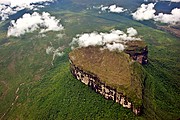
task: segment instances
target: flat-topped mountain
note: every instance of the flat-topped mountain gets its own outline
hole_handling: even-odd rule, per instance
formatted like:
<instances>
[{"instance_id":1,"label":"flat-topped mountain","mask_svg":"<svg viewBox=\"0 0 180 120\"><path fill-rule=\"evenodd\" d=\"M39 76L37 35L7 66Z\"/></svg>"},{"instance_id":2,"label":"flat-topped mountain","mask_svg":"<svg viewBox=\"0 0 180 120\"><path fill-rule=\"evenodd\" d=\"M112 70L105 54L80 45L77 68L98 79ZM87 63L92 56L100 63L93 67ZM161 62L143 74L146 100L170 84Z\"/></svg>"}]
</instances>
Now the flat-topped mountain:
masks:
<instances>
[{"instance_id":1,"label":"flat-topped mountain","mask_svg":"<svg viewBox=\"0 0 180 120\"><path fill-rule=\"evenodd\" d=\"M147 46L141 41L131 41L131 42L124 44L127 46L125 50L121 52L115 51L110 51L107 49L101 49L102 46L92 46L79 48L75 49L69 54L69 58L71 65L71 71L74 76L79 80L85 84L89 86L97 92L101 94L107 99L111 99L118 103L123 105L123 107L126 107L132 109L135 114L140 114L142 103L142 98L143 84L142 84L145 78L145 74L144 74L140 64L139 63L143 64L147 63Z\"/></svg>"}]
</instances>

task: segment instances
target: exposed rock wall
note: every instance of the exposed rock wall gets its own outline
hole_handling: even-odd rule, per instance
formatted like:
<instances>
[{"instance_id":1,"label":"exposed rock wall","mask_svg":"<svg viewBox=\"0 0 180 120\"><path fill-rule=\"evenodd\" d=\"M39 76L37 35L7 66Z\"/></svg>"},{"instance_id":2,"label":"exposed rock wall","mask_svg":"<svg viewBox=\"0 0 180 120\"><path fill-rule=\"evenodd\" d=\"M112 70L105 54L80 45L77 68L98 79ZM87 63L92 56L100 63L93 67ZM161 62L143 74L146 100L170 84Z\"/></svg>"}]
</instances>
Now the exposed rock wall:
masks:
<instances>
[{"instance_id":1,"label":"exposed rock wall","mask_svg":"<svg viewBox=\"0 0 180 120\"><path fill-rule=\"evenodd\" d=\"M135 48L139 49L137 48L139 47L133 46L134 48L135 49L131 50L126 49L124 52L130 55L131 58L136 61L140 63L141 64L147 64L148 62L148 47L147 46L140 50L136 50Z\"/></svg>"},{"instance_id":2,"label":"exposed rock wall","mask_svg":"<svg viewBox=\"0 0 180 120\"><path fill-rule=\"evenodd\" d=\"M122 105L123 107L131 109L136 115L139 115L141 111L141 106L140 106L136 108L134 106L123 93L117 92L116 89L113 88L109 86L102 82L101 81L97 76L89 72L83 70L74 65L71 60L69 60L70 62L70 69L72 73L76 78L77 79L81 81L83 83L87 85L93 89L93 90L102 95L107 99L112 100L115 102L116 102Z\"/></svg>"}]
</instances>

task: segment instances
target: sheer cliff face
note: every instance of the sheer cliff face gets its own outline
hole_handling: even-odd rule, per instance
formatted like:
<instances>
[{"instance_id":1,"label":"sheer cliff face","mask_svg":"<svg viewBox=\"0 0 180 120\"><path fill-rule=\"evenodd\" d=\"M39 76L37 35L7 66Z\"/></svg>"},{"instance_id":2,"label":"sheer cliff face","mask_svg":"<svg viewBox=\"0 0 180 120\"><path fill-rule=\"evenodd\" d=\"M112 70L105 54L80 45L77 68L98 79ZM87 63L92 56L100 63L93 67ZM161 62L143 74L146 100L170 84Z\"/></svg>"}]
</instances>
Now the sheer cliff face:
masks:
<instances>
[{"instance_id":1,"label":"sheer cliff face","mask_svg":"<svg viewBox=\"0 0 180 120\"><path fill-rule=\"evenodd\" d=\"M71 66L70 64L71 72L74 76L75 76L77 80L79 80L83 83L89 86L90 87L96 92L100 94L105 98L109 100L113 100L114 102L118 103L124 107L127 108L131 109L136 115L140 115L141 111L141 105L137 106L134 105L132 101L130 101L130 99L125 95L121 92L118 92L117 89L116 89L111 86L109 86L105 83L100 80L95 74L89 73L79 68L73 64L71 60L70 59Z\"/></svg>"},{"instance_id":2,"label":"sheer cliff face","mask_svg":"<svg viewBox=\"0 0 180 120\"><path fill-rule=\"evenodd\" d=\"M147 63L147 47L143 47L145 46L138 47L135 42L132 46L129 42L129 48L128 48L123 52L119 52L115 51L113 52L106 49L101 51L100 47L93 47L79 48L74 50L69 54L69 58L71 65L71 71L74 76L83 83L89 86L97 92L104 96L106 99L110 99L120 104L124 107L131 109L135 114L139 114L141 109L140 109L142 105L142 94L143 86L142 84L145 77L145 75L142 69L140 64L136 63L138 62L142 64Z\"/></svg>"}]
</instances>

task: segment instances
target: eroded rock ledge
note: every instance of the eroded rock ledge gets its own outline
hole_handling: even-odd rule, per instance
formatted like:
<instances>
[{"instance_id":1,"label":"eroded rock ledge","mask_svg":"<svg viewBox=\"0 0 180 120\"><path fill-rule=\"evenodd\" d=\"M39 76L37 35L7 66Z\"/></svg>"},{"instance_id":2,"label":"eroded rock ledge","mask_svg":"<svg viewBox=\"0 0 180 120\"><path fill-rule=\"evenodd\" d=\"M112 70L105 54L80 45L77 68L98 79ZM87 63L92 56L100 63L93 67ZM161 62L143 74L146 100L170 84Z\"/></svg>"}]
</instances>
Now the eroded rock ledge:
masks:
<instances>
[{"instance_id":1,"label":"eroded rock ledge","mask_svg":"<svg viewBox=\"0 0 180 120\"><path fill-rule=\"evenodd\" d=\"M70 68L72 74L79 80L86 85L88 85L90 87L96 92L102 95L107 99L109 100L113 100L113 101L118 103L122 105L123 107L131 109L136 115L140 115L141 111L141 106L137 107L134 106L123 93L119 92L118 93L116 89L109 86L102 82L101 81L97 76L91 73L89 73L79 68L73 64L71 60L70 61L71 65L70 66L71 70Z\"/></svg>"},{"instance_id":2,"label":"eroded rock ledge","mask_svg":"<svg viewBox=\"0 0 180 120\"><path fill-rule=\"evenodd\" d=\"M129 54L132 59L138 62L143 65L148 63L148 48L146 44L142 41L130 41L132 42L128 42L126 43L127 47L124 51L125 53Z\"/></svg>"}]
</instances>

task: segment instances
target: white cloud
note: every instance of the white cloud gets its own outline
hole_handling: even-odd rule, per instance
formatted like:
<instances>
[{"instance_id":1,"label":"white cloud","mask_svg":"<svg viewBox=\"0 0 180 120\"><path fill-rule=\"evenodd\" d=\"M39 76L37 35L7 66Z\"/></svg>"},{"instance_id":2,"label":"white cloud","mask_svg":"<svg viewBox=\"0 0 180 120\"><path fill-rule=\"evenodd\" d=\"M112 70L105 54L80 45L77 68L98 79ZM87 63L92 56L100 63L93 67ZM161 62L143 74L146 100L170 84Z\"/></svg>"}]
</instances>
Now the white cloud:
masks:
<instances>
[{"instance_id":1,"label":"white cloud","mask_svg":"<svg viewBox=\"0 0 180 120\"><path fill-rule=\"evenodd\" d=\"M115 41L119 41L120 37L118 33L117 34L116 30L113 30L109 33L100 33L100 35L101 35L103 39L103 43L109 43Z\"/></svg>"},{"instance_id":2,"label":"white cloud","mask_svg":"<svg viewBox=\"0 0 180 120\"><path fill-rule=\"evenodd\" d=\"M180 2L180 0L153 0L153 2L165 1L170 2L177 2L175 3ZM152 0L144 0L144 2L152 2Z\"/></svg>"},{"instance_id":3,"label":"white cloud","mask_svg":"<svg viewBox=\"0 0 180 120\"><path fill-rule=\"evenodd\" d=\"M7 36L17 36L15 37L25 34L27 32L32 32L36 30L40 29L40 32L43 33L49 31L59 31L64 29L62 25L58 22L60 22L60 20L58 20L53 16L52 16L48 13L47 12L43 12L42 15L36 12L35 11L32 15L30 14L25 14L22 16L23 17L16 20L17 21L12 20L11 22L11 26L9 26Z\"/></svg>"},{"instance_id":4,"label":"white cloud","mask_svg":"<svg viewBox=\"0 0 180 120\"><path fill-rule=\"evenodd\" d=\"M0 3L0 4L4 4L8 5L12 7L22 6L31 5L33 3L38 3L49 2L53 2L53 0L1 0Z\"/></svg>"},{"instance_id":5,"label":"white cloud","mask_svg":"<svg viewBox=\"0 0 180 120\"><path fill-rule=\"evenodd\" d=\"M109 8L110 12L113 12L120 13L125 11L123 7L119 7L115 5L111 5Z\"/></svg>"},{"instance_id":6,"label":"white cloud","mask_svg":"<svg viewBox=\"0 0 180 120\"><path fill-rule=\"evenodd\" d=\"M166 14L160 13L157 15L155 15L156 10L154 8L155 4L151 3L147 5L143 4L138 8L136 12L132 13L133 18L137 20L148 20L152 19L156 21L159 21L164 23L175 24L179 22L180 22L180 9L176 8L174 8L171 12L171 14Z\"/></svg>"},{"instance_id":7,"label":"white cloud","mask_svg":"<svg viewBox=\"0 0 180 120\"><path fill-rule=\"evenodd\" d=\"M50 46L49 45L46 49L46 54L50 55L51 53L53 56L51 63L53 66L53 62L56 56L59 57L60 57L64 55L63 49L64 50L65 47L63 46L56 49L54 47Z\"/></svg>"},{"instance_id":8,"label":"white cloud","mask_svg":"<svg viewBox=\"0 0 180 120\"><path fill-rule=\"evenodd\" d=\"M14 10L10 7L5 5L0 5L0 16L2 20L5 20L9 18L9 15L15 14L16 12L16 10Z\"/></svg>"},{"instance_id":9,"label":"white cloud","mask_svg":"<svg viewBox=\"0 0 180 120\"><path fill-rule=\"evenodd\" d=\"M171 13L172 14L166 14L160 13L156 16L154 18L155 21L160 21L164 23L176 24L176 23L180 22L180 9L176 8L172 10Z\"/></svg>"},{"instance_id":10,"label":"white cloud","mask_svg":"<svg viewBox=\"0 0 180 120\"><path fill-rule=\"evenodd\" d=\"M118 5L105 6L101 5L99 8L102 10L100 11L107 11L117 13L125 12L127 10L122 7L116 6Z\"/></svg>"},{"instance_id":11,"label":"white cloud","mask_svg":"<svg viewBox=\"0 0 180 120\"><path fill-rule=\"evenodd\" d=\"M100 9L103 11L105 11L109 9L109 7L108 6L104 6L103 8L103 5Z\"/></svg>"},{"instance_id":12,"label":"white cloud","mask_svg":"<svg viewBox=\"0 0 180 120\"><path fill-rule=\"evenodd\" d=\"M112 42L114 43L112 44L108 44L110 43L106 44L107 49L109 49L111 51L116 51L114 50L122 51L126 48L125 47L123 44L119 43Z\"/></svg>"},{"instance_id":13,"label":"white cloud","mask_svg":"<svg viewBox=\"0 0 180 120\"><path fill-rule=\"evenodd\" d=\"M155 4L151 3L147 5L143 4L138 8L136 12L132 13L133 18L137 20L149 20L154 18L156 10L154 8Z\"/></svg>"},{"instance_id":14,"label":"white cloud","mask_svg":"<svg viewBox=\"0 0 180 120\"><path fill-rule=\"evenodd\" d=\"M79 46L83 46L86 47L92 45L93 46L98 45L102 45L103 44L102 41L103 39L101 35L95 32L89 34L87 33L81 35L77 35L78 38L77 41L79 45ZM75 38L74 40L76 41Z\"/></svg>"},{"instance_id":15,"label":"white cloud","mask_svg":"<svg viewBox=\"0 0 180 120\"><path fill-rule=\"evenodd\" d=\"M10 15L14 14L21 10L27 8L25 9L29 9L33 10L31 9L37 10L37 8L45 7L42 5L33 5L33 3L39 3L48 2L52 2L55 0L0 0L0 14L1 20L4 20L8 19Z\"/></svg>"},{"instance_id":16,"label":"white cloud","mask_svg":"<svg viewBox=\"0 0 180 120\"><path fill-rule=\"evenodd\" d=\"M124 50L125 46L121 43L123 43L130 40L141 40L140 38L132 37L136 35L137 35L137 31L133 28L128 28L127 30L128 32L128 36L127 34L120 30L112 30L108 33L100 33L94 32L90 33L78 34L75 39L74 37L70 45L73 49L75 45L78 45L78 47L97 46L96 45L100 46L104 46L105 49L109 49L110 51L117 50L121 51Z\"/></svg>"},{"instance_id":17,"label":"white cloud","mask_svg":"<svg viewBox=\"0 0 180 120\"><path fill-rule=\"evenodd\" d=\"M172 2L180 2L180 0L169 0Z\"/></svg>"},{"instance_id":18,"label":"white cloud","mask_svg":"<svg viewBox=\"0 0 180 120\"><path fill-rule=\"evenodd\" d=\"M156 0L156 2L160 1L164 1L175 2L180 2L180 0Z\"/></svg>"},{"instance_id":19,"label":"white cloud","mask_svg":"<svg viewBox=\"0 0 180 120\"><path fill-rule=\"evenodd\" d=\"M136 29L135 29L131 27L127 29L128 36L132 37L133 36L137 35L138 34Z\"/></svg>"}]
</instances>

